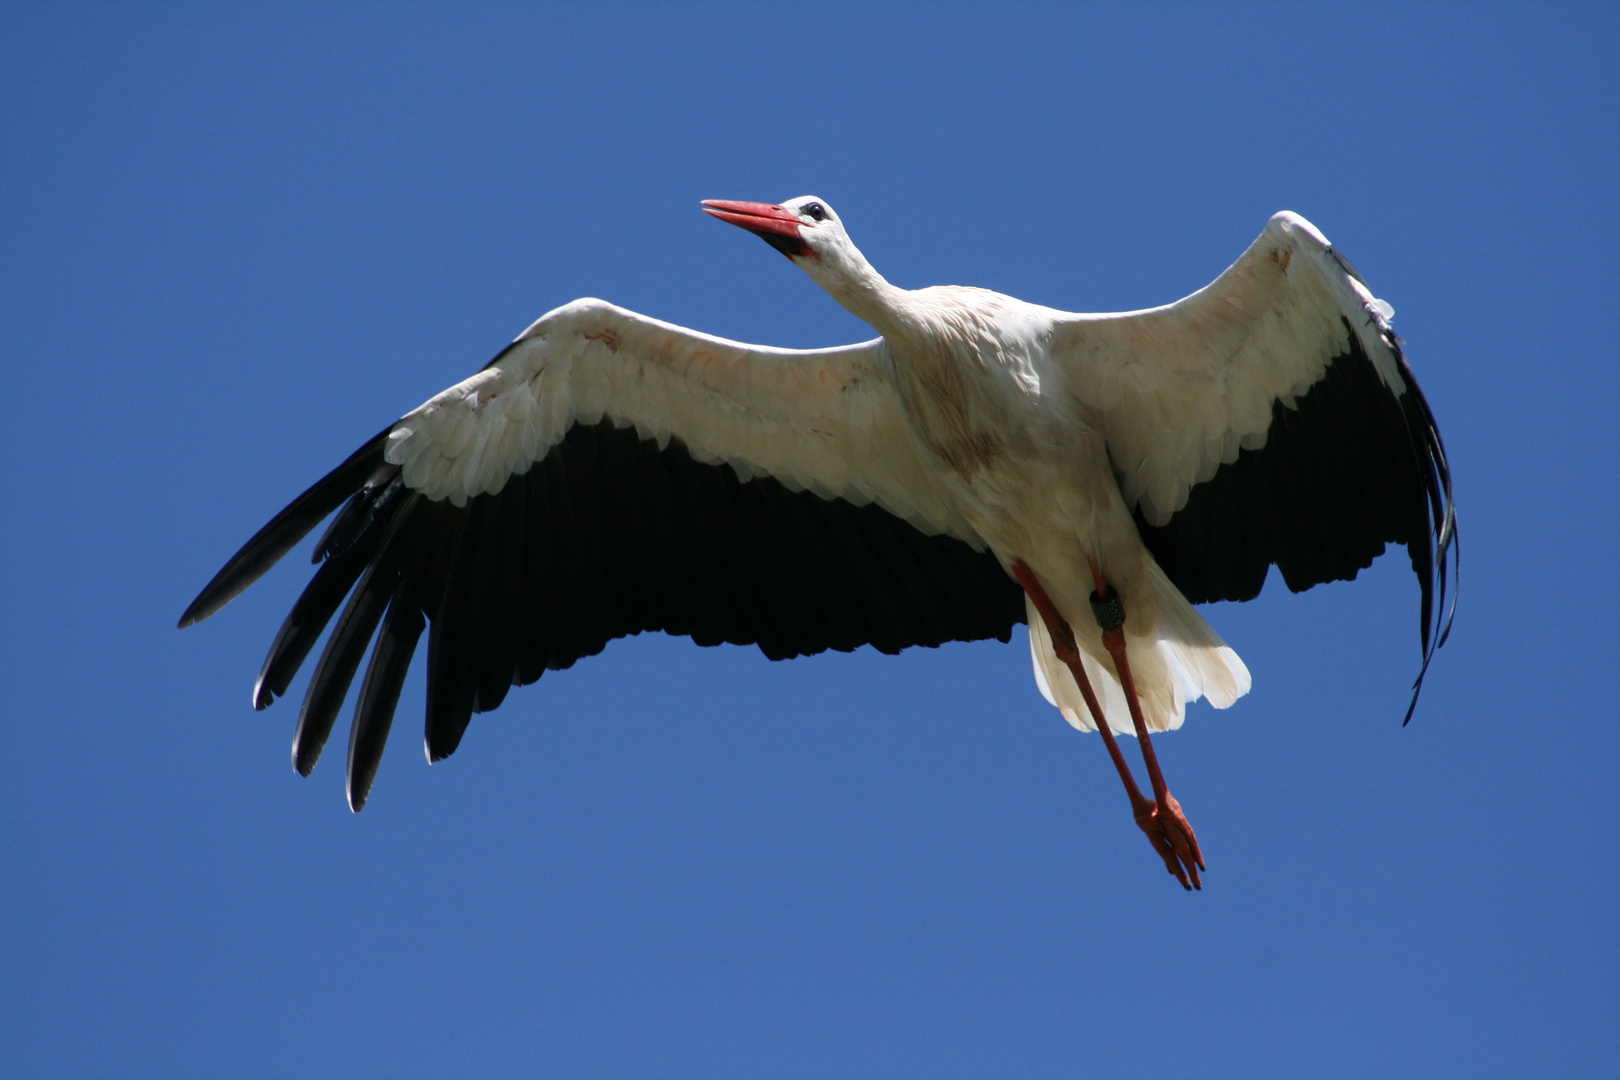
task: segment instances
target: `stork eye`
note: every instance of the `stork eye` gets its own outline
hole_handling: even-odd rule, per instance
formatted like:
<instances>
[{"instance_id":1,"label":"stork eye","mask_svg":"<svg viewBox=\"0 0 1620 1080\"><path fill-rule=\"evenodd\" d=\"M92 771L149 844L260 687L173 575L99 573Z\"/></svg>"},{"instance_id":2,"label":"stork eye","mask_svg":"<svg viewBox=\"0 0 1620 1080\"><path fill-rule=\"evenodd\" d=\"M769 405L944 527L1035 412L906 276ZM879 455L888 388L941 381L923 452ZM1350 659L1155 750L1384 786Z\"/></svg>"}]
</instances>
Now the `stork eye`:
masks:
<instances>
[{"instance_id":1,"label":"stork eye","mask_svg":"<svg viewBox=\"0 0 1620 1080\"><path fill-rule=\"evenodd\" d=\"M828 214L824 206L818 202L811 202L801 208L802 212L807 216L818 222L827 220Z\"/></svg>"}]
</instances>

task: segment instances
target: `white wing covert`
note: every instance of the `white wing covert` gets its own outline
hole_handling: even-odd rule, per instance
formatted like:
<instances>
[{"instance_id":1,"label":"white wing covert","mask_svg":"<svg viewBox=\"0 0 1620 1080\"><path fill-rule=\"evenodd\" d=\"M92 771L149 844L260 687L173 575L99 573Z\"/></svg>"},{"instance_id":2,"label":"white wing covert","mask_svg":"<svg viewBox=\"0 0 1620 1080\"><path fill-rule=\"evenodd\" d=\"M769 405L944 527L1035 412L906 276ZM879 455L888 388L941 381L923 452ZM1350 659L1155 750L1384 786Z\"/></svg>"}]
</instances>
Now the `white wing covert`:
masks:
<instances>
[{"instance_id":1,"label":"white wing covert","mask_svg":"<svg viewBox=\"0 0 1620 1080\"><path fill-rule=\"evenodd\" d=\"M404 416L389 435L388 461L402 466L405 486L461 507L470 495L498 494L510 476L524 473L577 423L593 425L605 419L665 446L674 437L701 463L730 465L743 480L771 475L790 487L862 505L871 501L929 533L944 532L983 546L943 499L912 445L889 377L882 339L829 349L793 350L746 345L648 318L599 300L584 298L541 317L485 369Z\"/></svg>"}]
</instances>

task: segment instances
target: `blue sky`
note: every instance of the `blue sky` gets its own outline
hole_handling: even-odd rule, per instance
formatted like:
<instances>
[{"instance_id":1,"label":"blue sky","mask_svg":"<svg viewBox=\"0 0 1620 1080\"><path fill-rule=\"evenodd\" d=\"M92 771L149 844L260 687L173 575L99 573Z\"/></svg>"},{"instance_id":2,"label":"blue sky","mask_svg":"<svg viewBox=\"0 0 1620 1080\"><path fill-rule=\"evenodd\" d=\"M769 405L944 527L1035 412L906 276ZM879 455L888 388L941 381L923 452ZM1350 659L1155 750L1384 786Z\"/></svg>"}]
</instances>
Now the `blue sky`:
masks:
<instances>
[{"instance_id":1,"label":"blue sky","mask_svg":"<svg viewBox=\"0 0 1620 1080\"><path fill-rule=\"evenodd\" d=\"M523 7L7 5L0 9L0 359L8 509L0 518L0 688L9 767L0 802L0 1044L9 1074L42 1076L380 1076L1605 1075L1619 1049L1616 613L1620 20L1613 6L1179 7ZM422 689L413 673L370 805L357 817L343 806L340 751L302 781L287 764L297 698L255 715L248 695L264 649L309 572L301 551L210 623L177 633L178 612L253 529L385 422L478 367L539 313L583 294L740 339L807 347L862 339L866 329L764 245L699 213L702 197L777 200L810 191L831 201L871 260L897 285L977 284L1076 311L1168 302L1211 280L1281 208L1313 219L1392 305L1453 460L1463 537L1463 606L1410 727L1399 727L1417 660L1417 586L1399 553L1347 583L1205 611L1254 671L1255 690L1228 713L1200 706L1159 751L1211 862L1203 894L1176 889L1135 830L1099 740L1070 731L1034 690L1024 641L768 663L756 651L644 636L514 694L432 769L418 755Z\"/></svg>"}]
</instances>

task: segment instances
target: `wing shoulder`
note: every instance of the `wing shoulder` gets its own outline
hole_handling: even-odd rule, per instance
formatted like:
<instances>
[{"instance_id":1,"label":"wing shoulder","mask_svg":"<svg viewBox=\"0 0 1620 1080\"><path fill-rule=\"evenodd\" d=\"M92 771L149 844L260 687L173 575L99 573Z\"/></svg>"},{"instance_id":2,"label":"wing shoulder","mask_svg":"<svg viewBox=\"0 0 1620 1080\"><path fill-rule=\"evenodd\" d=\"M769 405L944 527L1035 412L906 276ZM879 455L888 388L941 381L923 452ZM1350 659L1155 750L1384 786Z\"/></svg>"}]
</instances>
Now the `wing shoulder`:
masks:
<instances>
[{"instance_id":1,"label":"wing shoulder","mask_svg":"<svg viewBox=\"0 0 1620 1080\"><path fill-rule=\"evenodd\" d=\"M1234 462L1240 450L1263 447L1271 427L1273 403L1291 404L1322 379L1330 362L1349 354L1352 335L1380 383L1397 395L1406 387L1388 339L1390 309L1375 298L1315 227L1297 214L1277 213L1251 247L1210 285L1171 305L1134 312L1069 317L1056 332L1076 403L1101 424L1127 499L1153 524L1163 524L1184 505L1193 485L1209 480L1220 466Z\"/></svg>"}]
</instances>

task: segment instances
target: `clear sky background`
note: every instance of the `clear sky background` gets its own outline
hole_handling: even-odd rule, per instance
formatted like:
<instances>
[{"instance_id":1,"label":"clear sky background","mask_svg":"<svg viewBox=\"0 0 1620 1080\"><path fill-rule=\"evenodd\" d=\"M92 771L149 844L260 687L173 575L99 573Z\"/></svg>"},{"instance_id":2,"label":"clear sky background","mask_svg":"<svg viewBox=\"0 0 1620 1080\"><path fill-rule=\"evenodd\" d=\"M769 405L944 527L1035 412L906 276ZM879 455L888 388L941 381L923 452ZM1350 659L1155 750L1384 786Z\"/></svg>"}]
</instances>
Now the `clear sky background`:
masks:
<instances>
[{"instance_id":1,"label":"clear sky background","mask_svg":"<svg viewBox=\"0 0 1620 1080\"><path fill-rule=\"evenodd\" d=\"M1620 332L1620 8L1196 7L608 7L0 6L0 380L6 509L0 513L0 1074L38 1076L1604 1076L1620 1051L1616 529ZM308 575L307 546L208 624L176 632L183 606L251 531L383 424L481 365L538 314L582 294L741 340L807 347L861 340L868 332L765 244L698 212L702 197L778 200L806 192L827 198L871 260L897 285L977 284L1072 311L1167 303L1214 278L1281 208L1309 216L1391 303L1452 455L1463 533L1462 609L1410 727L1399 726L1418 658L1417 586L1401 551L1349 582L1205 611L1254 671L1255 691L1225 714L1201 705L1159 751L1210 859L1202 894L1176 888L1137 831L1098 738L1072 732L1034 690L1025 638L882 656L869 649L772 665L754 650L643 636L520 691L474 724L456 757L430 769L419 755L423 684L413 672L368 810L344 808L341 733L309 781L287 763L299 695L255 715L248 695L265 647Z\"/></svg>"}]
</instances>

